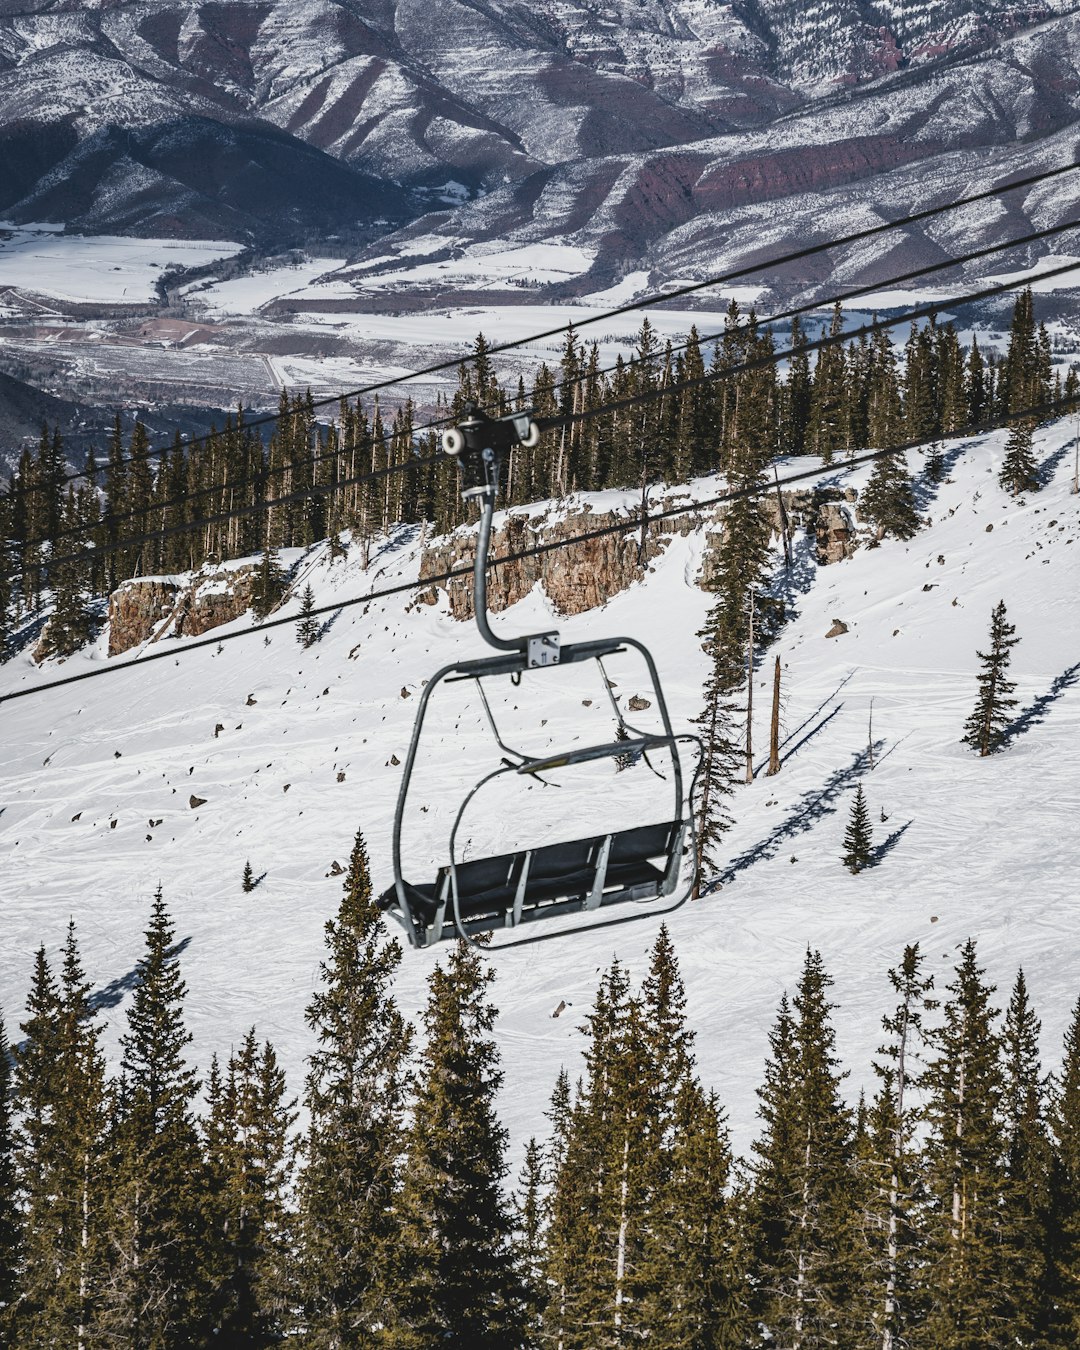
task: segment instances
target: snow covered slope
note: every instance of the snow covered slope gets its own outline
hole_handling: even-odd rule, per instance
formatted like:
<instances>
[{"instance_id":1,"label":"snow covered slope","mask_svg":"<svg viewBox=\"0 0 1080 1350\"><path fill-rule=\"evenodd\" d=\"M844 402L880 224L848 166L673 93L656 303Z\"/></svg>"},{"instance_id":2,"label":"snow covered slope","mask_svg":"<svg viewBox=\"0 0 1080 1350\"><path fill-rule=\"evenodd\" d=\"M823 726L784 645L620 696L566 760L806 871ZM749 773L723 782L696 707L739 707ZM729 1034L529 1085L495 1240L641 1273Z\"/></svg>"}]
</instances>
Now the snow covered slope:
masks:
<instances>
[{"instance_id":1,"label":"snow covered slope","mask_svg":"<svg viewBox=\"0 0 1080 1350\"><path fill-rule=\"evenodd\" d=\"M921 941L940 986L948 979L960 941L974 934L992 978L1006 987L1022 961L1043 1022L1051 1064L1080 984L1076 826L1080 795L1080 496L1072 495L1072 421L1039 431L1036 446L1049 482L1021 503L1006 499L995 482L1005 434L947 447L951 477L937 490L920 485L931 526L908 544L890 543L819 570L810 541L799 539L788 596L795 613L776 645L785 678L783 772L738 790L723 886L668 918L687 980L702 1072L730 1110L736 1147L745 1151L754 1129L754 1093L779 992L793 985L808 943L820 949L836 980L839 1038L853 1096L868 1074L886 998L885 972L909 942ZM481 652L476 631L449 619L444 604L408 606L400 600L340 610L310 651L299 649L290 626L184 656L180 640L172 660L0 706L0 914L0 1002L11 1025L18 1021L36 944L55 950L74 914L91 974L116 1030L123 1013L152 891L160 882L179 926L197 1062L236 1043L252 1022L278 1045L296 1091L309 1039L302 1020L322 950L322 927L341 895L331 862L345 863L355 829L365 830L379 886L388 882L390 820L419 685L443 662ZM494 955L507 1079L503 1107L517 1147L545 1126L541 1113L560 1063L577 1069L581 1021L601 971L616 952L640 976L659 918ZM566 639L623 632L642 636L655 650L681 730L698 709L706 659L695 636L710 601L694 584L704 540L675 537L647 579L598 610L561 623ZM1016 733L1006 753L981 761L959 741L975 692L976 648L985 644L991 607L1003 597L1018 628ZM604 740L596 681L579 668L564 671L566 700L558 704L539 675L494 702L505 735L543 746L566 734ZM479 716L463 699L436 722L432 772L418 793L414 858L445 830L484 745ZM590 833L605 813L630 814L608 761L583 783L500 801L487 823L491 843L518 841L548 810ZM417 575L420 539L405 530L377 551L366 574L355 555L332 565L320 547L299 562L321 605ZM850 797L862 778L882 856L874 870L851 877L838 861ZM66 665L37 671L24 656L0 668L3 691L106 663L104 642ZM418 1009L436 952L407 953L398 991L406 1009ZM499 618L518 633L553 617L536 593ZM767 654L755 688L756 743L765 746L773 651ZM620 698L646 692L635 670L611 665ZM239 889L245 859L265 878L251 896ZM876 765L864 758L872 699ZM850 626L843 637L824 638L835 617ZM469 833L481 849L479 815Z\"/></svg>"}]
</instances>

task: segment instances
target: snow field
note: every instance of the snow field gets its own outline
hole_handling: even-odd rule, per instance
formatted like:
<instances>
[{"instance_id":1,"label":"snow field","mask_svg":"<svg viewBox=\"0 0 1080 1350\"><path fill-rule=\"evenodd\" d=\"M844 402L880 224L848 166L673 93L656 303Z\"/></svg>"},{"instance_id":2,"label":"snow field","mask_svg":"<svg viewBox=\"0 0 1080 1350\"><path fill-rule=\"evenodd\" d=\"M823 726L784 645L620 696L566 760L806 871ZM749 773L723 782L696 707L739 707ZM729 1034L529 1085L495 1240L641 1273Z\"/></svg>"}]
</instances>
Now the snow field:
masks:
<instances>
[{"instance_id":1,"label":"snow field","mask_svg":"<svg viewBox=\"0 0 1080 1350\"><path fill-rule=\"evenodd\" d=\"M155 283L169 265L192 267L240 253L241 245L228 241L178 241L163 239L140 239L117 236L69 236L62 233L63 226L43 224L16 227L0 221L0 288L10 287L76 302L139 303L156 298Z\"/></svg>"},{"instance_id":2,"label":"snow field","mask_svg":"<svg viewBox=\"0 0 1080 1350\"><path fill-rule=\"evenodd\" d=\"M784 666L783 771L737 790L722 887L667 917L682 966L702 1076L728 1107L736 1152L749 1150L768 1031L781 990L793 988L808 944L820 949L835 980L836 1025L851 1098L873 1087L870 1062L890 1000L885 971L917 940L942 992L962 942L972 934L1002 1003L1021 963L1044 1024L1044 1053L1053 1066L1080 983L1075 881L1080 737L1080 496L1072 495L1072 419L1038 432L1035 446L1051 477L1044 491L1013 503L995 483L1006 433L946 445L951 475L921 506L934 523L907 544L890 541L833 567L816 567L811 541L800 537L787 594L794 615L755 673L755 761L765 767L773 656ZM421 683L444 663L483 652L474 628L402 598L339 610L313 649L301 651L290 627L209 648L147 667L0 706L0 830L6 863L0 874L0 1003L12 1031L20 1017L35 946L58 950L69 914L76 919L88 971L108 1007L113 1055L152 891L161 882L182 943L194 1059L205 1072L211 1052L227 1053L251 1024L275 1042L297 1093L310 1040L302 1013L318 978L324 924L338 904L342 879L326 876L334 859L344 867L355 830L364 829L378 888L389 883L390 830L399 777ZM660 921L649 907L620 906L604 916L640 915L640 921L587 934L576 917L565 936L493 956L506 1080L502 1103L516 1166L528 1135L545 1133L542 1113L560 1065L580 1071L581 1025L601 973L616 953L640 980ZM679 731L698 713L707 660L697 638L710 598L695 586L703 537L673 538L651 574L600 610L560 622L538 591L494 620L515 633L558 622L565 641L624 632L643 638L654 651ZM617 775L609 763L555 788L494 796L468 818L475 849L510 846L557 820L579 838L608 822L665 819L664 784ZM459 685L434 723L428 773L418 791L407 857L434 867L458 804L491 747L479 706ZM608 739L598 680L581 667L542 677L496 691L492 707L506 740L540 746ZM993 604L1004 597L1021 641L1013 655L1018 732L1005 754L982 761L960 742ZM320 606L418 575L419 535L405 529L376 551L365 574L356 555L331 566L319 548L304 563ZM852 793L861 776L883 858L873 870L851 877L838 861ZM102 640L89 652L38 672L24 655L0 668L3 689L107 664ZM404 1010L418 1011L438 951L407 952L397 985ZM649 692L627 660L608 669L621 698ZM252 896L241 893L240 874L246 858L264 879ZM871 699L876 766L865 765ZM823 637L836 617L850 625L843 637ZM714 495L717 482L701 480L693 494ZM861 481L836 468L830 481Z\"/></svg>"}]
</instances>

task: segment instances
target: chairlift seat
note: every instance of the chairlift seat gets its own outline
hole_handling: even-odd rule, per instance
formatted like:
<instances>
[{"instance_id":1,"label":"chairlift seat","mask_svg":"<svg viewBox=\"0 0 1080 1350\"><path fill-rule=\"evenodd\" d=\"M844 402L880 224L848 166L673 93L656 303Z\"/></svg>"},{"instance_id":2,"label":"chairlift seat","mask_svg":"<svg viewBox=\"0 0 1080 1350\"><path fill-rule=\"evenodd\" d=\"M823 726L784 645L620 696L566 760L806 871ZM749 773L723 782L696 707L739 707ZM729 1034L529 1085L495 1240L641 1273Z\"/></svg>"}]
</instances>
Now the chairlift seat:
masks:
<instances>
[{"instance_id":1,"label":"chairlift seat","mask_svg":"<svg viewBox=\"0 0 1080 1350\"><path fill-rule=\"evenodd\" d=\"M444 936L454 936L452 885L456 879L459 910L463 921L472 933L502 926L514 917L517 905L520 922L554 909L570 911L614 903L622 899L645 899L666 894L674 884L685 821L675 820L456 864L452 878L450 866L441 867L433 884L403 884L413 924L427 933L434 925L448 929ZM406 923L395 886L378 896L378 906Z\"/></svg>"}]
</instances>

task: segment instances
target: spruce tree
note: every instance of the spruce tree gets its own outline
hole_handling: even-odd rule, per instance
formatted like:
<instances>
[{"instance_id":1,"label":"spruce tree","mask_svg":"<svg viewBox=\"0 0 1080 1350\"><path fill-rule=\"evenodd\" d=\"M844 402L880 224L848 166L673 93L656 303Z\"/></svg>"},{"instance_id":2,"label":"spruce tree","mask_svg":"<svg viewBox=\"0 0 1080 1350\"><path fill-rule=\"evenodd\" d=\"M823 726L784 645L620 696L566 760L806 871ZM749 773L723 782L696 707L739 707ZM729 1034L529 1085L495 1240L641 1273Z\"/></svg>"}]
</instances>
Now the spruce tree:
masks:
<instances>
[{"instance_id":1,"label":"spruce tree","mask_svg":"<svg viewBox=\"0 0 1080 1350\"><path fill-rule=\"evenodd\" d=\"M19 1287L20 1255L20 1216L16 1190L15 1145L12 1111L12 1085L11 1056L2 1018L0 1016L0 1344L6 1336L5 1328L10 1326Z\"/></svg>"},{"instance_id":2,"label":"spruce tree","mask_svg":"<svg viewBox=\"0 0 1080 1350\"><path fill-rule=\"evenodd\" d=\"M403 1113L409 1086L407 1066L412 1034L389 993L402 956L399 942L385 940L380 914L372 899L369 864L362 834L357 832L337 917L326 924L327 954L320 968L321 985L307 1009L307 1022L318 1040L309 1060L303 1101L311 1119L303 1145L298 1191L297 1301L304 1344L318 1349L363 1344L391 1319L387 1280L407 1259L400 1247L395 1205L403 1140Z\"/></svg>"},{"instance_id":3,"label":"spruce tree","mask_svg":"<svg viewBox=\"0 0 1080 1350\"><path fill-rule=\"evenodd\" d=\"M136 967L137 981L122 1042L121 1076L113 1105L107 1166L106 1239L109 1261L93 1331L98 1339L155 1350L183 1350L207 1335L211 1310L209 1253L205 1240L208 1195L206 1166L193 1115L193 1102L200 1084L184 1056L192 1037L184 1026L183 1007L186 990L174 948L175 930L159 887L154 897L144 953Z\"/></svg>"},{"instance_id":4,"label":"spruce tree","mask_svg":"<svg viewBox=\"0 0 1080 1350\"><path fill-rule=\"evenodd\" d=\"M311 585L307 583L301 596L301 608L296 630L297 641L306 649L313 645L318 637L318 620L313 616L314 604L314 595Z\"/></svg>"},{"instance_id":5,"label":"spruce tree","mask_svg":"<svg viewBox=\"0 0 1080 1350\"><path fill-rule=\"evenodd\" d=\"M1080 1343L1080 1001L1079 997L1074 1007L1064 1041L1063 1063L1050 1114L1052 1146L1051 1177L1049 1187L1051 1210L1048 1222L1048 1277L1051 1324L1049 1338L1052 1345L1072 1345Z\"/></svg>"},{"instance_id":6,"label":"spruce tree","mask_svg":"<svg viewBox=\"0 0 1080 1350\"><path fill-rule=\"evenodd\" d=\"M861 783L857 786L844 839L844 853L842 859L845 866L851 873L856 874L873 865L872 827Z\"/></svg>"},{"instance_id":7,"label":"spruce tree","mask_svg":"<svg viewBox=\"0 0 1080 1350\"><path fill-rule=\"evenodd\" d=\"M251 860L247 860L244 866L241 885L244 893L250 893L255 889L256 883L250 861Z\"/></svg>"},{"instance_id":8,"label":"spruce tree","mask_svg":"<svg viewBox=\"0 0 1080 1350\"><path fill-rule=\"evenodd\" d=\"M861 507L863 513L876 528L878 540L888 535L901 540L910 539L918 532L920 521L916 506L913 484L908 470L905 456L900 452L882 456L875 463L862 498Z\"/></svg>"},{"instance_id":9,"label":"spruce tree","mask_svg":"<svg viewBox=\"0 0 1080 1350\"><path fill-rule=\"evenodd\" d=\"M525 1292L514 1259L513 1216L500 1190L505 1172L506 1130L497 1119L494 1102L503 1078L493 1031L496 1013L487 992L493 976L472 946L459 939L445 965L433 969L424 1021L426 1039L412 1112L402 1186L397 1211L401 1226L392 1259L393 1275L388 1343L395 1350L427 1350L435 1344L450 1350L515 1350L521 1344L526 1314Z\"/></svg>"},{"instance_id":10,"label":"spruce tree","mask_svg":"<svg viewBox=\"0 0 1080 1350\"><path fill-rule=\"evenodd\" d=\"M922 1336L926 1343L942 1350L981 1350L1005 1344L1003 1333L1007 1323L1001 1300L1006 1142L1001 1113L1004 1088L1001 1060L1001 1037L994 1025L1000 1014L990 1003L995 987L985 984L973 940L964 945L944 1009L944 1023L930 1035L935 1054L926 1072L928 1140L925 1151L927 1201L924 1279L927 1313Z\"/></svg>"},{"instance_id":11,"label":"spruce tree","mask_svg":"<svg viewBox=\"0 0 1080 1350\"><path fill-rule=\"evenodd\" d=\"M773 1057L767 1066L759 1113L766 1127L755 1145L754 1191L751 1203L753 1242L753 1300L756 1313L775 1344L805 1346L824 1344L854 1346L859 1342L852 1321L853 1304L861 1276L852 1152L852 1120L839 1092L843 1076L838 1064L828 991L832 983L817 952L808 951L791 1015L785 998L770 1042Z\"/></svg>"},{"instance_id":12,"label":"spruce tree","mask_svg":"<svg viewBox=\"0 0 1080 1350\"><path fill-rule=\"evenodd\" d=\"M920 1115L918 1101L923 1075L921 1058L927 1038L923 1015L939 1006L930 996L934 977L923 975L924 957L917 944L905 947L901 964L887 975L899 1002L893 1012L882 1019L887 1039L880 1047L874 1069L881 1083L867 1120L868 1146L865 1157L867 1180L865 1247L865 1327L882 1350L895 1350L913 1340L924 1316L920 1296L921 1193L919 1163L914 1138Z\"/></svg>"},{"instance_id":13,"label":"spruce tree","mask_svg":"<svg viewBox=\"0 0 1080 1350\"><path fill-rule=\"evenodd\" d=\"M1011 657L1011 650L1020 641L1015 635L1015 625L1008 623L1005 603L1002 599L992 611L989 653L976 652L983 668L978 677L978 694L975 707L966 724L962 742L972 746L983 758L1000 749L1005 743L1010 711L1017 703L1011 696L1015 689L1015 683L1008 680L1007 675Z\"/></svg>"},{"instance_id":14,"label":"spruce tree","mask_svg":"<svg viewBox=\"0 0 1080 1350\"><path fill-rule=\"evenodd\" d=\"M706 872L714 871L720 864L719 850L723 837L733 825L728 803L739 775L740 763L732 720L733 708L727 693L732 680L730 668L731 655L724 637L724 602L721 598L715 604L700 636L706 639L711 660L711 668L704 687L704 707L695 722L699 729L702 743L698 793L698 810L695 822L696 834L695 872L693 896L699 896Z\"/></svg>"},{"instance_id":15,"label":"spruce tree","mask_svg":"<svg viewBox=\"0 0 1080 1350\"><path fill-rule=\"evenodd\" d=\"M1051 1160L1045 1117L1044 1088L1039 1049L1041 1025L1030 1004L1022 969L1017 975L1006 1014L1003 1036L1004 1108L1006 1156L1006 1178L1002 1224L1003 1266L1000 1288L1005 1343L1016 1346L1042 1346L1048 1320L1048 1286L1047 1253Z\"/></svg>"},{"instance_id":16,"label":"spruce tree","mask_svg":"<svg viewBox=\"0 0 1080 1350\"><path fill-rule=\"evenodd\" d=\"M228 1345L249 1350L279 1344L289 1332L290 1215L286 1206L291 1158L290 1129L296 1117L286 1097L285 1079L270 1042L260 1047L253 1028L246 1034L239 1051L231 1055L223 1081L216 1060L212 1064L207 1095L209 1108L205 1129L210 1193L207 1222L214 1288L212 1318L215 1335Z\"/></svg>"},{"instance_id":17,"label":"spruce tree","mask_svg":"<svg viewBox=\"0 0 1080 1350\"><path fill-rule=\"evenodd\" d=\"M1033 423L1024 419L1013 426L1008 437L999 476L999 484L1015 498L1026 492L1038 492L1039 484L1038 468L1033 449Z\"/></svg>"},{"instance_id":18,"label":"spruce tree","mask_svg":"<svg viewBox=\"0 0 1080 1350\"><path fill-rule=\"evenodd\" d=\"M59 989L43 946L36 953L24 1020L20 1025L22 1040L15 1054L14 1085L18 1108L18 1131L16 1137L16 1161L23 1230L23 1246L20 1297L13 1321L17 1338L29 1345L47 1345L57 1329L53 1325L49 1308L59 1257L56 1240L58 1195L56 1191L63 1127L59 1073L61 1033L61 1005Z\"/></svg>"},{"instance_id":19,"label":"spruce tree","mask_svg":"<svg viewBox=\"0 0 1080 1350\"><path fill-rule=\"evenodd\" d=\"M252 595L252 613L257 620L265 619L273 610L281 599L284 589L284 578L277 557L277 553L268 536L258 570L254 577Z\"/></svg>"},{"instance_id":20,"label":"spruce tree","mask_svg":"<svg viewBox=\"0 0 1080 1350\"><path fill-rule=\"evenodd\" d=\"M541 1329L541 1313L544 1301L543 1259L544 1255L544 1155L534 1136L528 1141L515 1200L516 1213L515 1258L522 1279L525 1299L525 1327L527 1339L533 1341L539 1336Z\"/></svg>"}]
</instances>

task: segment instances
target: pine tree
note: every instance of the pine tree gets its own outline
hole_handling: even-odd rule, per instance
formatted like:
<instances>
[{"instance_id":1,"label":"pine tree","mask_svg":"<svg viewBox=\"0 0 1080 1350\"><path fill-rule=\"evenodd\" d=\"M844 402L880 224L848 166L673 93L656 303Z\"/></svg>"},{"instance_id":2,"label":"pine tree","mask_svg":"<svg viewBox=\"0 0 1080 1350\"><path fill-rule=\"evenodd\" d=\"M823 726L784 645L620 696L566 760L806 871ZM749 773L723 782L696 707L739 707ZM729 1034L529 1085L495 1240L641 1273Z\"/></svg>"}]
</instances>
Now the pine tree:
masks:
<instances>
[{"instance_id":1,"label":"pine tree","mask_svg":"<svg viewBox=\"0 0 1080 1350\"><path fill-rule=\"evenodd\" d=\"M920 519L917 511L913 484L908 470L905 456L901 453L881 456L875 463L862 498L861 506L863 513L876 527L878 541L888 534L903 541L912 538L918 531Z\"/></svg>"},{"instance_id":2,"label":"pine tree","mask_svg":"<svg viewBox=\"0 0 1080 1350\"><path fill-rule=\"evenodd\" d=\"M1040 1023L1031 1007L1022 969L1017 975L1006 1014L1003 1037L1004 1107L1006 1155L1006 1179L1002 1228L1003 1270L999 1288L1005 1325L1003 1340L1010 1346L1042 1346L1048 1319L1048 1290L1047 1251L1051 1157L1045 1119L1044 1089L1039 1050Z\"/></svg>"},{"instance_id":3,"label":"pine tree","mask_svg":"<svg viewBox=\"0 0 1080 1350\"><path fill-rule=\"evenodd\" d=\"M529 1340L535 1340L540 1334L542 1309L544 1301L543 1259L544 1255L544 1197L544 1163L542 1151L534 1136L528 1142L519 1181L519 1190L515 1200L516 1210L515 1260L521 1275L525 1295L526 1335Z\"/></svg>"},{"instance_id":4,"label":"pine tree","mask_svg":"<svg viewBox=\"0 0 1080 1350\"><path fill-rule=\"evenodd\" d=\"M843 863L851 873L856 874L873 865L872 827L862 785L858 784L854 798L844 839Z\"/></svg>"},{"instance_id":5,"label":"pine tree","mask_svg":"<svg viewBox=\"0 0 1080 1350\"><path fill-rule=\"evenodd\" d=\"M290 1228L287 1195L292 1150L289 1137L295 1114L286 1098L285 1078L269 1041L260 1048L253 1027L246 1035L239 1051L230 1057L224 1082L214 1060L207 1093L209 1110L205 1128L210 1190L207 1245L212 1252L214 1293L212 1317L214 1332L227 1345L248 1350L279 1344L288 1332L290 1244Z\"/></svg>"},{"instance_id":6,"label":"pine tree","mask_svg":"<svg viewBox=\"0 0 1080 1350\"><path fill-rule=\"evenodd\" d=\"M1016 423L1011 430L1007 442L999 476L999 484L1016 498L1026 492L1038 492L1039 484L1038 468L1033 449L1033 423L1025 420Z\"/></svg>"},{"instance_id":7,"label":"pine tree","mask_svg":"<svg viewBox=\"0 0 1080 1350\"><path fill-rule=\"evenodd\" d=\"M820 1344L857 1345L851 1307L860 1278L853 1181L851 1117L840 1096L841 1073L837 1062L828 990L832 983L817 952L808 951L791 1016L785 996L770 1043L773 1054L760 1095L764 1133L754 1146L757 1155L751 1211L754 1254L753 1281L755 1310L775 1344L808 1347Z\"/></svg>"},{"instance_id":8,"label":"pine tree","mask_svg":"<svg viewBox=\"0 0 1080 1350\"><path fill-rule=\"evenodd\" d=\"M256 882L250 860L247 860L244 866L241 885L244 893L251 893L255 888Z\"/></svg>"},{"instance_id":9,"label":"pine tree","mask_svg":"<svg viewBox=\"0 0 1080 1350\"><path fill-rule=\"evenodd\" d=\"M12 1114L12 1085L11 1056L2 1018L0 1016L0 1343L4 1342L19 1290L20 1252L20 1216L16 1191L15 1144Z\"/></svg>"},{"instance_id":10,"label":"pine tree","mask_svg":"<svg viewBox=\"0 0 1080 1350\"><path fill-rule=\"evenodd\" d=\"M962 742L972 746L984 757L998 750L1005 744L1010 711L1017 703L1011 696L1016 685L1007 678L1011 650L1020 640L1015 636L1015 625L1008 624L1005 604L1002 599L991 613L990 652L976 652L983 668L978 677L978 694L975 707L966 724Z\"/></svg>"},{"instance_id":11,"label":"pine tree","mask_svg":"<svg viewBox=\"0 0 1080 1350\"><path fill-rule=\"evenodd\" d=\"M107 1173L106 1234L109 1264L93 1331L98 1339L156 1350L184 1350L206 1335L210 1313L209 1258L204 1239L208 1199L206 1166L191 1107L200 1084L184 1057L192 1037L183 1024L183 1005L186 989L174 949L175 930L159 888L154 897L144 953L136 967L137 982L122 1043L121 1077L113 1108Z\"/></svg>"},{"instance_id":12,"label":"pine tree","mask_svg":"<svg viewBox=\"0 0 1080 1350\"><path fill-rule=\"evenodd\" d=\"M1006 1186L1004 1165L1005 1143L1001 1112L1004 1085L1001 1064L1001 1038L994 1026L999 1014L990 1003L995 988L984 983L973 940L965 943L944 1010L944 1024L931 1034L935 1055L926 1072L928 1138L925 1155L928 1195L924 1279L928 1310L922 1338L939 1350L984 1350L1004 1344L1002 1333L1006 1322L1001 1305L1003 1200Z\"/></svg>"},{"instance_id":13,"label":"pine tree","mask_svg":"<svg viewBox=\"0 0 1080 1350\"><path fill-rule=\"evenodd\" d=\"M1050 1116L1053 1149L1049 1190L1051 1210L1048 1222L1048 1268L1049 1302L1051 1310L1050 1343L1055 1346L1080 1344L1080 1003L1077 999L1065 1037L1062 1069Z\"/></svg>"},{"instance_id":14,"label":"pine tree","mask_svg":"<svg viewBox=\"0 0 1080 1350\"><path fill-rule=\"evenodd\" d=\"M717 869L720 861L718 851L723 837L733 824L727 804L739 775L739 751L735 744L732 720L733 707L726 692L731 680L729 664L730 658L721 632L724 620L723 599L716 602L700 635L706 639L712 658L712 666L704 688L704 708L694 722L699 727L702 743L698 795L698 811L695 823L696 831L695 879L692 893L696 897L700 893L705 871Z\"/></svg>"},{"instance_id":15,"label":"pine tree","mask_svg":"<svg viewBox=\"0 0 1080 1350\"><path fill-rule=\"evenodd\" d=\"M307 1010L307 1023L317 1036L317 1047L309 1058L304 1100L311 1121L303 1144L298 1193L297 1301L304 1344L320 1350L366 1343L391 1317L387 1278L404 1263L393 1206L399 1182L404 1106L409 1087L407 1068L412 1033L389 993L402 954L399 942L385 941L380 914L372 899L369 864L362 834L357 832L338 915L326 925L327 956L321 966L321 984Z\"/></svg>"},{"instance_id":16,"label":"pine tree","mask_svg":"<svg viewBox=\"0 0 1080 1350\"><path fill-rule=\"evenodd\" d=\"M454 1350L513 1350L521 1344L526 1314L525 1293L514 1262L513 1217L500 1189L505 1172L506 1131L495 1115L494 1102L502 1081L493 1029L497 1012L486 993L493 976L472 947L459 939L445 965L433 969L424 1021L426 1040L412 1113L398 1214L402 1228L393 1258L394 1282L388 1344L396 1350L427 1350L435 1344Z\"/></svg>"},{"instance_id":17,"label":"pine tree","mask_svg":"<svg viewBox=\"0 0 1080 1350\"><path fill-rule=\"evenodd\" d=\"M254 617L258 620L265 619L273 610L281 599L284 589L284 578L277 557L276 550L267 538L259 568L254 578L252 600L252 609Z\"/></svg>"},{"instance_id":18,"label":"pine tree","mask_svg":"<svg viewBox=\"0 0 1080 1350\"><path fill-rule=\"evenodd\" d=\"M923 1084L919 1057L925 1044L924 1012L936 1010L938 1003L929 997L934 977L922 975L923 957L918 944L906 946L900 966L889 971L890 985L900 1000L894 1012L882 1019L888 1039L880 1046L874 1068L881 1085L868 1116L868 1184L865 1275L866 1327L882 1350L894 1350L909 1343L921 1323L923 1312L919 1296L920 1270L920 1181L918 1159L913 1140L919 1117L916 1095Z\"/></svg>"},{"instance_id":19,"label":"pine tree","mask_svg":"<svg viewBox=\"0 0 1080 1350\"><path fill-rule=\"evenodd\" d=\"M301 596L301 608L296 630L297 641L306 649L312 646L319 636L318 620L313 616L314 604L314 594L310 583L305 586Z\"/></svg>"}]
</instances>

